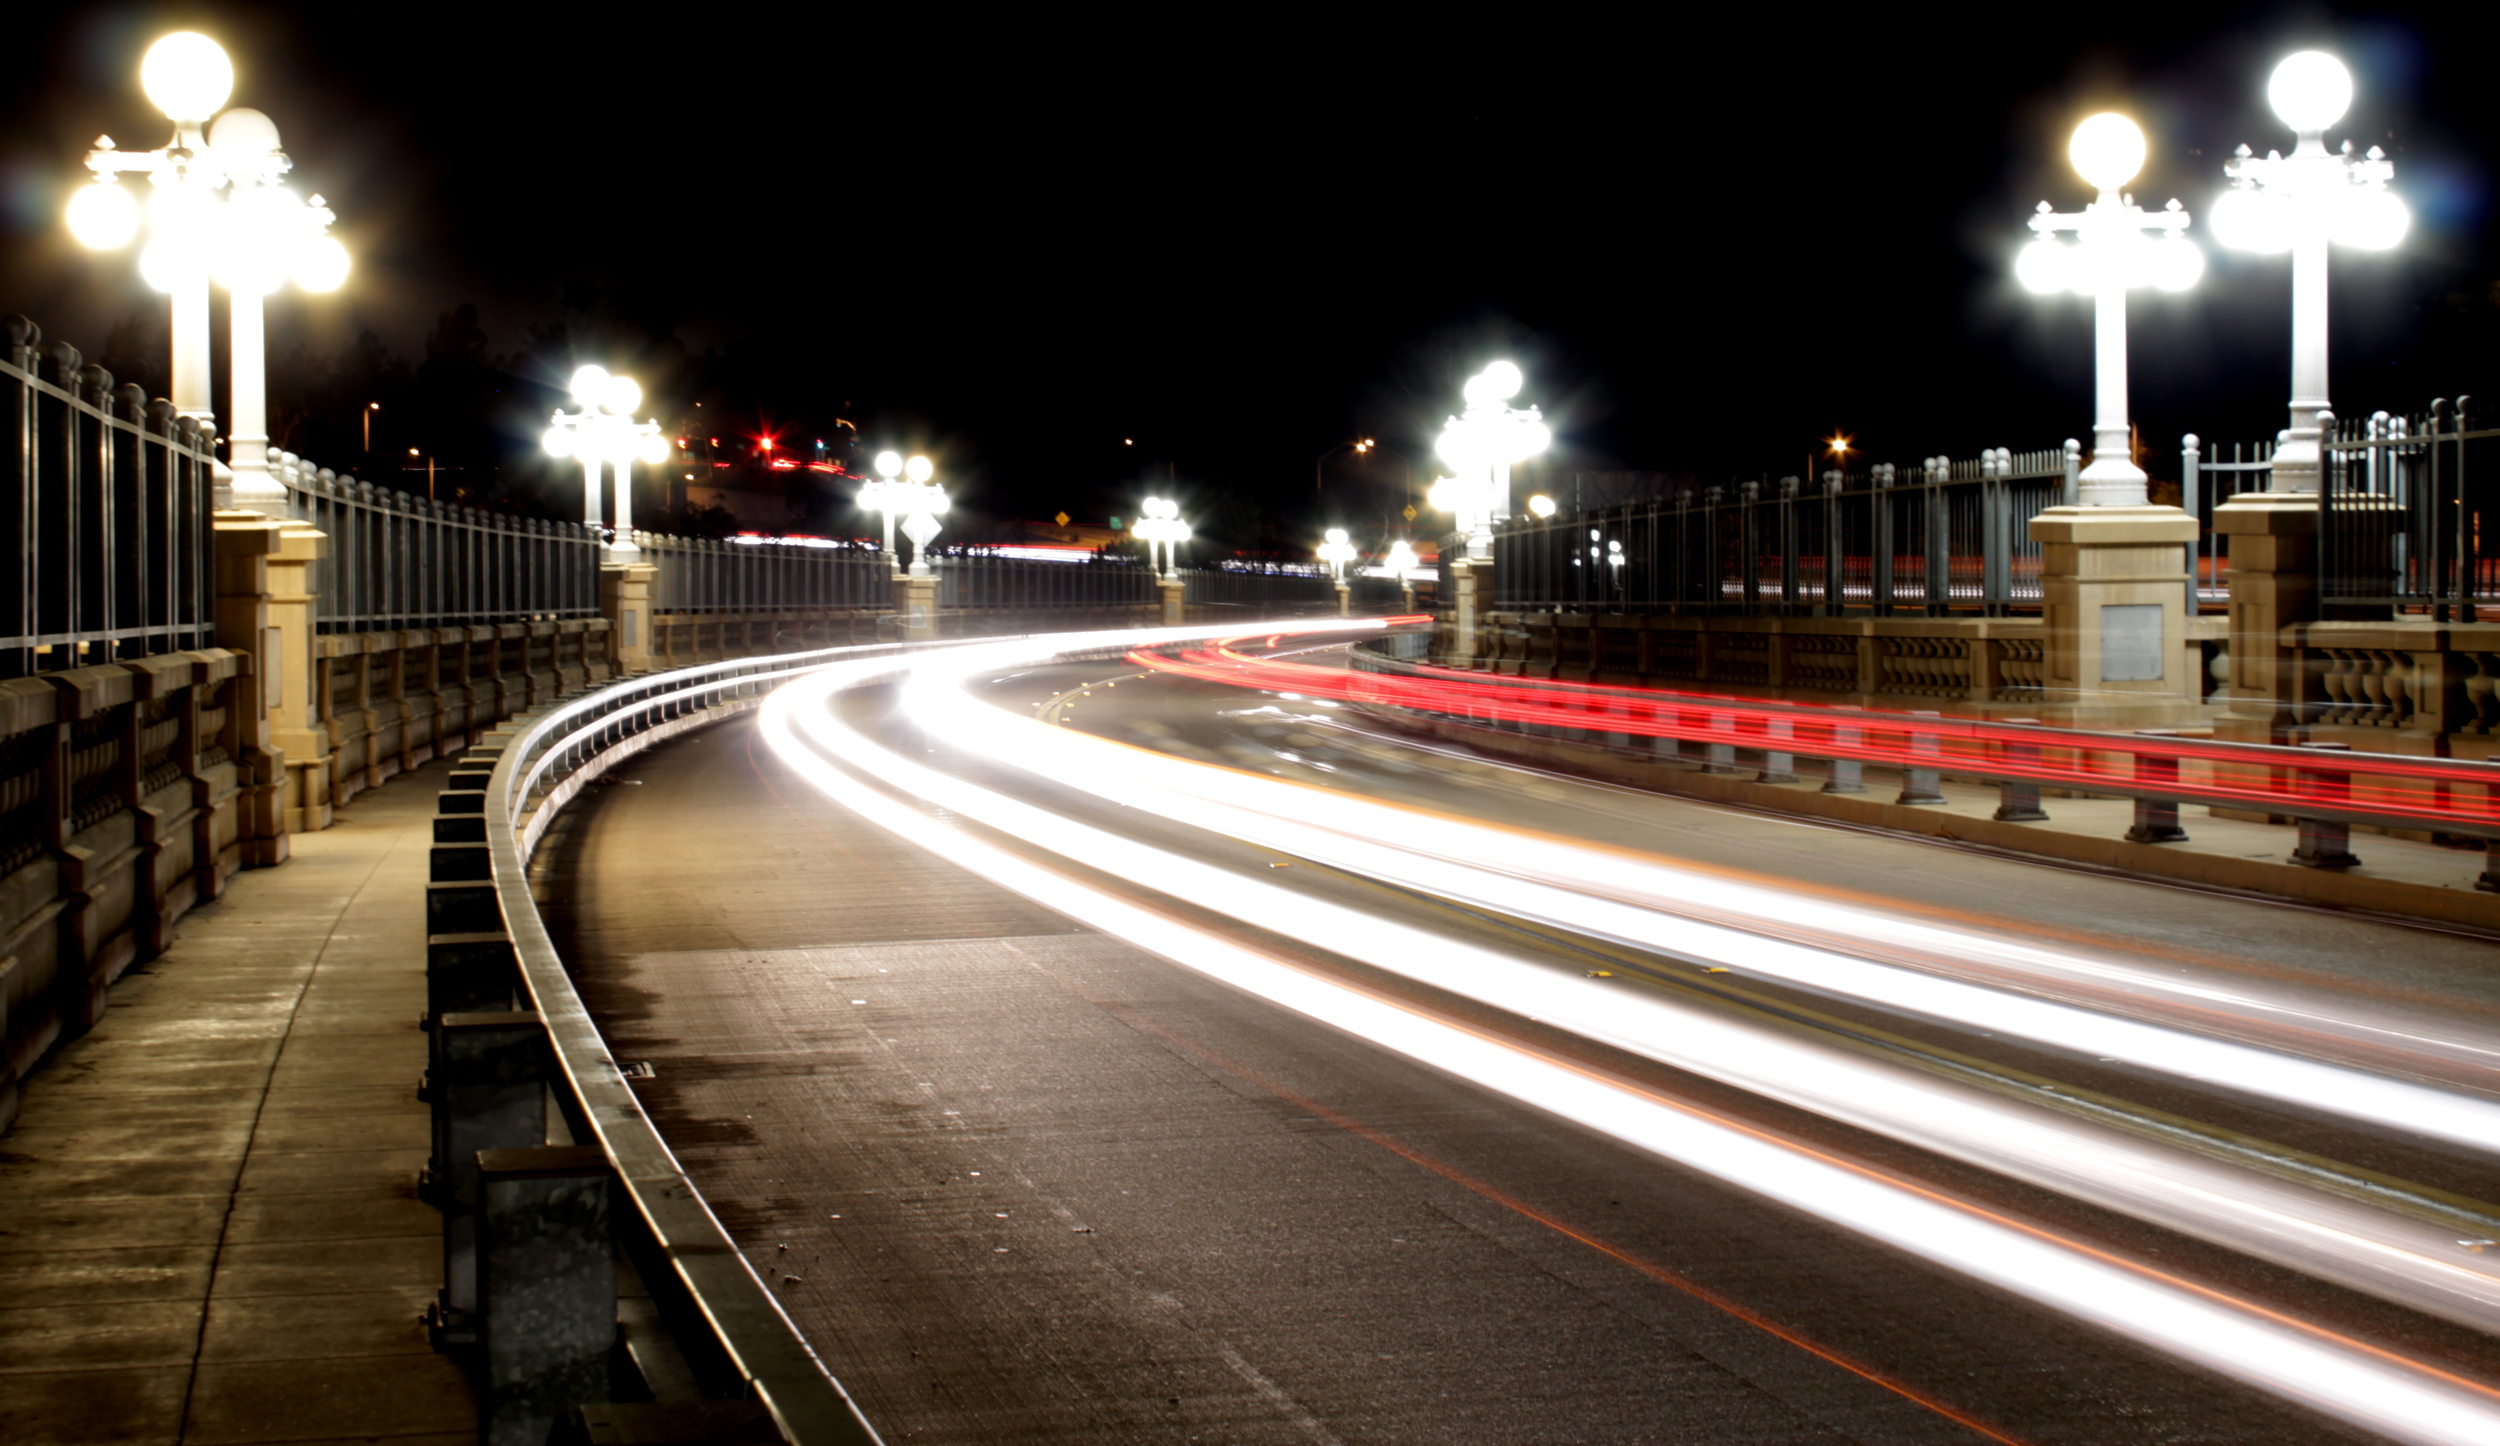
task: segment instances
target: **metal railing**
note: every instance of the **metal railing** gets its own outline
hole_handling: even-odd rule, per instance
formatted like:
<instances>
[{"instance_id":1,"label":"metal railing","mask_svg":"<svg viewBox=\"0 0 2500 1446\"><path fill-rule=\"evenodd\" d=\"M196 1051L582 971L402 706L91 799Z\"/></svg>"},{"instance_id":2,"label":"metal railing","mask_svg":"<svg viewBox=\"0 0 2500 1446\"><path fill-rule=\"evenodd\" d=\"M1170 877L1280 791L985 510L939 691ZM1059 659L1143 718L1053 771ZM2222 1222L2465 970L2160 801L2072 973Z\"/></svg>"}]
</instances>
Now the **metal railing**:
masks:
<instances>
[{"instance_id":1,"label":"metal railing","mask_svg":"<svg viewBox=\"0 0 2500 1446\"><path fill-rule=\"evenodd\" d=\"M9 417L0 449L0 548L16 560L15 582L0 594L0 678L210 646L216 629L212 527L214 464L210 437L165 400L149 400L137 386L114 387L111 376L64 342L43 347L40 329L22 316L5 318L7 356L0 364L0 389Z\"/></svg>"},{"instance_id":2,"label":"metal railing","mask_svg":"<svg viewBox=\"0 0 2500 1446\"><path fill-rule=\"evenodd\" d=\"M2327 416L2318 524L2320 602L2332 606L2425 610L2438 620L2472 621L2481 609L2500 604L2500 492L2486 477L2500 476L2500 456L2488 455L2500 429L2474 429L2467 418L2467 398L2435 400L2424 414L2409 419L2382 412L2347 424ZM2478 454L2485 458L2481 472L2468 465Z\"/></svg>"},{"instance_id":3,"label":"metal railing","mask_svg":"<svg viewBox=\"0 0 2500 1446\"><path fill-rule=\"evenodd\" d=\"M599 534L584 525L518 517L417 497L334 473L290 453L272 450L269 470L287 491L288 515L326 533L325 557L312 565L310 583L318 632L339 633L599 616Z\"/></svg>"},{"instance_id":4,"label":"metal railing","mask_svg":"<svg viewBox=\"0 0 2500 1446\"><path fill-rule=\"evenodd\" d=\"M651 591L652 610L662 614L710 614L755 611L800 611L882 609L891 606L890 563L882 551L824 540L747 537L724 540L693 539L636 531L637 560L656 568Z\"/></svg>"},{"instance_id":5,"label":"metal railing","mask_svg":"<svg viewBox=\"0 0 2500 1446\"><path fill-rule=\"evenodd\" d=\"M437 1042L470 1026L543 1030L547 1084L575 1146L596 1150L617 1202L604 1218L617 1250L639 1273L702 1398L762 1402L784 1442L874 1446L876 1433L741 1254L646 1115L572 983L536 909L529 878L530 857L560 810L608 769L658 742L752 709L777 683L829 661L903 653L907 646L870 644L693 667L620 682L505 725L455 770L440 803L428 908L430 1000L464 987L473 995L455 1009L510 1008L476 1000L476 960L508 958L511 995L530 1015L437 1013ZM465 1237L474 1262L493 1223L475 1213L462 1238L447 1211L446 1273L469 1270L467 1286L447 1278L445 1300L469 1300L484 1319L455 1321L493 1352L496 1298L452 1243ZM565 1405L529 1388L501 1397L493 1361L487 1361L482 1411L518 1438L546 1439L546 1414ZM459 1109L460 1081L449 1074L433 1082L438 1140L456 1141L477 1163L437 1157L437 1171L455 1166L477 1181L490 1157L479 1136L495 1119L445 1120L443 1111ZM544 1106L504 1112L502 1127L523 1137L489 1142L494 1150L535 1148L545 1134ZM593 1293L567 1309L613 1309L613 1298ZM527 1331L563 1335L533 1308ZM579 1334L604 1353L597 1321ZM456 1208L464 1187L455 1178L445 1192Z\"/></svg>"},{"instance_id":6,"label":"metal railing","mask_svg":"<svg viewBox=\"0 0 2500 1446\"><path fill-rule=\"evenodd\" d=\"M2242 493L2264 491L2270 483L2275 443L2232 444L2227 455L2218 444L2209 452L2195 433L2182 437L2182 507L2197 520L2201 532L2192 559L2189 611L2197 612L2208 602L2228 603L2228 555L2223 535L2214 530L2215 509Z\"/></svg>"},{"instance_id":7,"label":"metal railing","mask_svg":"<svg viewBox=\"0 0 2500 1446\"><path fill-rule=\"evenodd\" d=\"M940 608L1053 610L1075 608L1150 607L1158 601L1155 576L1145 561L1131 558L1105 557L1082 562L1041 561L974 554L931 558L938 584L937 601Z\"/></svg>"},{"instance_id":8,"label":"metal railing","mask_svg":"<svg viewBox=\"0 0 2500 1446\"><path fill-rule=\"evenodd\" d=\"M1930 458L1916 471L1878 464L1862 478L1826 471L1816 491L1796 477L1687 490L1666 501L1507 522L1495 534L1494 608L1580 608L1636 613L1840 614L1846 612L1943 614L1966 609L1996 616L2040 605L2040 549L2025 525L2047 507L2074 502L2081 454L2072 440L2062 448L2026 453L1994 448L1975 459Z\"/></svg>"},{"instance_id":9,"label":"metal railing","mask_svg":"<svg viewBox=\"0 0 2500 1446\"><path fill-rule=\"evenodd\" d=\"M1185 605L1191 607L1318 610L1334 607L1334 585L1327 576L1296 571L1202 567L1183 571Z\"/></svg>"}]
</instances>

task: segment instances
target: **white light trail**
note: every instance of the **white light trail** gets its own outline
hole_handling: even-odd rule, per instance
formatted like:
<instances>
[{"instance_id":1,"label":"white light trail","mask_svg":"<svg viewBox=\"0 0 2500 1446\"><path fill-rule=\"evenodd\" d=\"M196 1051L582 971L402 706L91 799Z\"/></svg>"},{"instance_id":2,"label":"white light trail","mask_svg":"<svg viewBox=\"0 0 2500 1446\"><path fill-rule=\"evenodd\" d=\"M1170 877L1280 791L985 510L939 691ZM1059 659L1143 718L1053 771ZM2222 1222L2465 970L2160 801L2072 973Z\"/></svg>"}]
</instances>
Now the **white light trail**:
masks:
<instances>
[{"instance_id":1,"label":"white light trail","mask_svg":"<svg viewBox=\"0 0 2500 1446\"><path fill-rule=\"evenodd\" d=\"M1279 1005L1835 1224L2306 1405L2402 1440L2427 1443L2489 1442L2500 1429L2500 1393L2254 1304L1706 1113L1300 969L1007 852L851 778L828 760L837 757L933 803L1151 889L1255 918L1260 925L1378 965L1385 955L1434 966L1436 982L1480 972L1479 986L1501 993L1499 973L1533 984L1549 1019L1562 978L1092 829L934 771L872 743L832 717L825 703L836 691L903 670L891 658L833 668L783 689L767 703L758 725L775 753L824 792L883 826L1040 903ZM1579 991L1620 1020L1626 999L1620 992ZM2285 1212L2283 1229L2306 1228Z\"/></svg>"}]
</instances>

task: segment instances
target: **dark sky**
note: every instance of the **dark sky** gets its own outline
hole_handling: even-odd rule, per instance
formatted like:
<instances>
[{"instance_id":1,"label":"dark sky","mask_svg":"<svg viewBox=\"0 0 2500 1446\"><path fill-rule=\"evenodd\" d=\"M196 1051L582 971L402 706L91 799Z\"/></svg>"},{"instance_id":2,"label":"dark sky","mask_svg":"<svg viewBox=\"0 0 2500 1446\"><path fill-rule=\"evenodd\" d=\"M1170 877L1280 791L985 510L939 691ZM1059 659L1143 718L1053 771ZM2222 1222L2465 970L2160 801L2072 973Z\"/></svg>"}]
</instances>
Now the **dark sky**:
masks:
<instances>
[{"instance_id":1,"label":"dark sky","mask_svg":"<svg viewBox=\"0 0 2500 1446\"><path fill-rule=\"evenodd\" d=\"M2407 408L2482 385L2500 335L2488 155L2500 136L2486 73L2494 33L2478 7L2162 6L1849 7L1845 21L1801 6L1451 8L1369 20L1346 8L1069 9L796 7L21 6L0 56L0 303L93 350L144 297L127 260L75 253L57 211L95 134L150 148L168 131L136 87L137 57L166 28L206 29L237 58L236 100L274 116L303 187L330 198L359 269L339 298L273 302L272 343L373 329L410 355L445 308L477 301L497 350L512 350L580 282L765 376L816 425L847 401L870 436L933 446L997 510L1035 515L1098 496L1150 460L1197 487L1307 497L1314 453L1360 432L1424 466L1459 379L1496 354L1519 359L1563 439L1562 464L1692 471L1710 480L1799 470L1817 434L1846 428L1879 460L2052 445L2089 427L2089 302L2030 298L2006 279L2031 206L2089 199L2062 159L2066 132L2092 108L2126 107L2154 138L2139 200L2209 205L2232 145L2289 146L2261 94L2272 61L2297 45L2331 43L2357 70L2360 99L2337 132L2389 147L2417 229L2402 252L2335 263L2338 409ZM2149 443L2270 435L2287 389L2287 266L2213 252L2203 288L2134 307L2135 412Z\"/></svg>"}]
</instances>

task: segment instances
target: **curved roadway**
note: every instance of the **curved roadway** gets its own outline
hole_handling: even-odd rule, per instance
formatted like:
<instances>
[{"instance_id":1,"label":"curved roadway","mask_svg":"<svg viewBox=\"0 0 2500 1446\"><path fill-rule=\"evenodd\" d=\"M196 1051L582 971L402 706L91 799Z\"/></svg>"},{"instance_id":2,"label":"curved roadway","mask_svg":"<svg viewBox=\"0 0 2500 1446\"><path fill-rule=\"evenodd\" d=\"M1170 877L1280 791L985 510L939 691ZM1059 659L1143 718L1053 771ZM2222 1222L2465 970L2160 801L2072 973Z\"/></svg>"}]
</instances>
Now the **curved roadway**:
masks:
<instances>
[{"instance_id":1,"label":"curved roadway","mask_svg":"<svg viewBox=\"0 0 2500 1446\"><path fill-rule=\"evenodd\" d=\"M2329 1442L2368 1437L1288 1014L1060 916L860 820L801 781L741 722L653 752L562 820L538 858L546 919L619 1059L651 1067L640 1094L727 1225L888 1441ZM2167 888L1667 799L1412 747L1309 702L1093 664L1026 670L990 685L997 703L1161 751L1710 866L1920 918L2147 959L2188 979L2258 980L2371 1009L2436 1001L2485 1023L2500 1015L2488 941ZM1367 988L1416 998L1720 1114L2470 1373L2489 1361L2486 1336L1619 1052L1553 1035L1332 960ZM1750 985L1728 1009L1812 1013L2425 1188L2489 1196L2488 1158L2086 1058ZM1441 931L1521 947L1522 930L1109 806L916 741L881 690L848 699L852 718L1021 797ZM1572 967L1606 962L1552 938L1532 941Z\"/></svg>"}]
</instances>

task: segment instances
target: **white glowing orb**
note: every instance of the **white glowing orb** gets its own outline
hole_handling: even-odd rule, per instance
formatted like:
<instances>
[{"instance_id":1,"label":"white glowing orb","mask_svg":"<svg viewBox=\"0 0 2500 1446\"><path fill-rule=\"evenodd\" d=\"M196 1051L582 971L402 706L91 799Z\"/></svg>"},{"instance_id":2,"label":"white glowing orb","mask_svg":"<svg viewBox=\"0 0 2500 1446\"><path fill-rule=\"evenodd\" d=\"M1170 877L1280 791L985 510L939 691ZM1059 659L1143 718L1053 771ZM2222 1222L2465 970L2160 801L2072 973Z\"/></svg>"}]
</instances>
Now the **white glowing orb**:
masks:
<instances>
[{"instance_id":1,"label":"white glowing orb","mask_svg":"<svg viewBox=\"0 0 2500 1446\"><path fill-rule=\"evenodd\" d=\"M904 463L904 475L913 483L927 483L934 473L934 466L930 459L921 455L914 455Z\"/></svg>"},{"instance_id":2,"label":"white glowing orb","mask_svg":"<svg viewBox=\"0 0 2500 1446\"><path fill-rule=\"evenodd\" d=\"M598 405L604 395L609 375L603 367L592 364L579 367L570 379L569 394L576 403L586 408Z\"/></svg>"},{"instance_id":3,"label":"white glowing orb","mask_svg":"<svg viewBox=\"0 0 2500 1446\"><path fill-rule=\"evenodd\" d=\"M200 251L173 238L159 236L148 243L139 254L138 267L143 282L158 293L172 293L205 278L206 270Z\"/></svg>"},{"instance_id":4,"label":"white glowing orb","mask_svg":"<svg viewBox=\"0 0 2500 1446\"><path fill-rule=\"evenodd\" d=\"M2302 135L2322 131L2346 114L2355 90L2350 72L2336 56L2320 51L2303 51L2288 57L2278 64L2267 83L2269 105L2283 122Z\"/></svg>"},{"instance_id":5,"label":"white glowing orb","mask_svg":"<svg viewBox=\"0 0 2500 1446\"><path fill-rule=\"evenodd\" d=\"M292 273L296 284L306 292L323 293L338 290L349 276L351 261L345 246L336 238L327 235L310 238L298 253Z\"/></svg>"},{"instance_id":6,"label":"white glowing orb","mask_svg":"<svg viewBox=\"0 0 2500 1446\"><path fill-rule=\"evenodd\" d=\"M2128 117L2114 113L2102 113L2088 118L2077 127L2069 144L2069 159L2079 174L2102 191L2116 190L2140 172L2147 155L2147 143L2142 130Z\"/></svg>"},{"instance_id":7,"label":"white glowing orb","mask_svg":"<svg viewBox=\"0 0 2500 1446\"><path fill-rule=\"evenodd\" d=\"M1492 363L1465 384L1463 394L1470 404L1505 401L1518 394L1524 384L1524 375L1516 365L1506 360L1500 360Z\"/></svg>"},{"instance_id":8,"label":"white glowing orb","mask_svg":"<svg viewBox=\"0 0 2500 1446\"><path fill-rule=\"evenodd\" d=\"M891 478L900 475L904 461L898 452L891 450L879 452L874 460L874 468L882 477Z\"/></svg>"},{"instance_id":9,"label":"white glowing orb","mask_svg":"<svg viewBox=\"0 0 2500 1446\"><path fill-rule=\"evenodd\" d=\"M179 32L163 37L150 47L141 64L141 85L151 102L177 123L200 123L216 113L233 91L234 74L231 62L217 42L195 32Z\"/></svg>"},{"instance_id":10,"label":"white glowing orb","mask_svg":"<svg viewBox=\"0 0 2500 1446\"><path fill-rule=\"evenodd\" d=\"M94 250L115 250L128 244L136 235L141 219L137 202L118 184L109 181L78 187L67 205L64 219L73 236L81 245Z\"/></svg>"},{"instance_id":11,"label":"white glowing orb","mask_svg":"<svg viewBox=\"0 0 2500 1446\"><path fill-rule=\"evenodd\" d=\"M2375 186L2360 190L2344 198L2345 203L2335 210L2331 224L2331 237L2337 243L2365 250L2385 250L2400 243L2410 228L2410 211L2402 200L2387 190Z\"/></svg>"},{"instance_id":12,"label":"white glowing orb","mask_svg":"<svg viewBox=\"0 0 2500 1446\"><path fill-rule=\"evenodd\" d=\"M655 466L668 462L670 451L668 439L655 431L644 435L640 450L640 460L646 464Z\"/></svg>"},{"instance_id":13,"label":"white glowing orb","mask_svg":"<svg viewBox=\"0 0 2500 1446\"><path fill-rule=\"evenodd\" d=\"M240 160L256 160L280 149L280 137L274 122L264 113L248 107L236 107L219 113L207 129L206 138L213 150Z\"/></svg>"},{"instance_id":14,"label":"white glowing orb","mask_svg":"<svg viewBox=\"0 0 2500 1446\"><path fill-rule=\"evenodd\" d=\"M2294 240L2293 218L2282 196L2252 187L2234 187L2217 197L2207 216L2207 223L2218 241L2228 248L2266 254L2277 254L2289 250Z\"/></svg>"},{"instance_id":15,"label":"white glowing orb","mask_svg":"<svg viewBox=\"0 0 2500 1446\"><path fill-rule=\"evenodd\" d=\"M2076 275L2072 248L2054 239L2043 236L2027 244L2017 255L2014 272L2020 284L2034 294L2052 294L2068 289Z\"/></svg>"},{"instance_id":16,"label":"white glowing orb","mask_svg":"<svg viewBox=\"0 0 2500 1446\"><path fill-rule=\"evenodd\" d=\"M599 401L604 409L619 416L629 416L641 405L642 391L638 383L624 375L609 375L602 386Z\"/></svg>"},{"instance_id":17,"label":"white glowing orb","mask_svg":"<svg viewBox=\"0 0 2500 1446\"><path fill-rule=\"evenodd\" d=\"M1527 501L1528 510L1534 515L1540 518L1549 518L1556 514L1557 505L1552 497L1542 494L1534 494Z\"/></svg>"},{"instance_id":18,"label":"white glowing orb","mask_svg":"<svg viewBox=\"0 0 2500 1446\"><path fill-rule=\"evenodd\" d=\"M577 443L573 428L559 425L550 427L542 439L542 447L550 456L561 459L569 458L575 455Z\"/></svg>"}]
</instances>

